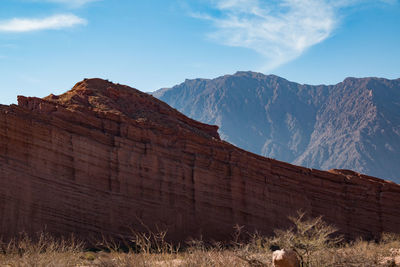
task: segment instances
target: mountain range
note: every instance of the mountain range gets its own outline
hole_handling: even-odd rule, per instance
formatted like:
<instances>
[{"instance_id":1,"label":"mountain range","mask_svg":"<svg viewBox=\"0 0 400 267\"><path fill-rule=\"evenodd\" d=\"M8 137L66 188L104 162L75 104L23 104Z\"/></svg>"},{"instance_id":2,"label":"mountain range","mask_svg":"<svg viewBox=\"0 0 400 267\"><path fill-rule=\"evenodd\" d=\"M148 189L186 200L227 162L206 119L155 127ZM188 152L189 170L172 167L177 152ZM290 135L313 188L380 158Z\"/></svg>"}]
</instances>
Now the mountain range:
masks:
<instances>
[{"instance_id":1,"label":"mountain range","mask_svg":"<svg viewBox=\"0 0 400 267\"><path fill-rule=\"evenodd\" d=\"M153 95L190 117L205 123L218 125L220 136L227 141L254 153L303 166L325 170L332 169L349 169L394 181L400 184L400 79L392 80L380 78L348 78L335 85L308 85L291 82L281 77L252 72L238 72L233 75L227 75L212 79L192 79L170 88L163 88L153 93Z\"/></svg>"}]
</instances>

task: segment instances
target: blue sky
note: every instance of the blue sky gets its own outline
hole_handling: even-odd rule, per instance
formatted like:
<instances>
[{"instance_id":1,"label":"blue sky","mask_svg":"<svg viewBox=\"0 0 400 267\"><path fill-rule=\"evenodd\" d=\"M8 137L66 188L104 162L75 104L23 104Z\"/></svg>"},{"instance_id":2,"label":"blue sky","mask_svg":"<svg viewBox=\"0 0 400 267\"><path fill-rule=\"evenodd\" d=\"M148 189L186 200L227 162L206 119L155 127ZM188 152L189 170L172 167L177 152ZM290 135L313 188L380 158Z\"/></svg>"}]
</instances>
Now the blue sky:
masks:
<instances>
[{"instance_id":1,"label":"blue sky","mask_svg":"<svg viewBox=\"0 0 400 267\"><path fill-rule=\"evenodd\" d=\"M400 78L400 4L398 0L177 0L0 0L0 103L5 104L16 102L16 95L38 96L42 97L52 93L58 94L68 90L77 82L84 78L99 77L129 85L143 91L151 91L183 82L187 78L212 78L242 70L249 70L275 74L296 82L314 84L330 84L340 82L347 76L359 77L374 76L390 78Z\"/></svg>"}]
</instances>

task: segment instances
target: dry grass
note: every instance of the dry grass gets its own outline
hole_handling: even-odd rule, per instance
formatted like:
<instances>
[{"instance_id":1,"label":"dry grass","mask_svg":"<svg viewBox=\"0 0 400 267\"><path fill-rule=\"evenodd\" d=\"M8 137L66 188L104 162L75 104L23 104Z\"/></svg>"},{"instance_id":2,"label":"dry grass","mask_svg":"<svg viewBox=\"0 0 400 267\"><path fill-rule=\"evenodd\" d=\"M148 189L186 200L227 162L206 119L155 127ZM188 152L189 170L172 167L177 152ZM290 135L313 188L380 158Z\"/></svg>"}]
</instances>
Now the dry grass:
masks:
<instances>
[{"instance_id":1,"label":"dry grass","mask_svg":"<svg viewBox=\"0 0 400 267\"><path fill-rule=\"evenodd\" d=\"M248 235L241 232L242 228L237 226L231 244L214 243L210 245L198 240L194 240L186 244L184 248L172 245L165 241L166 232L154 233L134 233L127 251L123 252L118 245L104 241L97 244L103 249L96 252L85 250L82 243L73 238L65 239L57 239L45 234L40 234L34 241L24 234L10 242L0 244L0 266L24 267L29 266L100 266L109 267L154 266L272 266L270 246L278 246L282 248L295 250L298 254L304 267L325 266L387 266L396 267L395 258L400 262L400 236L387 234L383 235L380 242L358 240L347 244L339 237L332 237L336 230L323 222L322 218L306 219L303 213L299 213L298 217L290 218L293 223L293 227L285 230L276 230L274 237L264 237L257 234ZM242 236L247 237L245 242L241 240Z\"/></svg>"}]
</instances>

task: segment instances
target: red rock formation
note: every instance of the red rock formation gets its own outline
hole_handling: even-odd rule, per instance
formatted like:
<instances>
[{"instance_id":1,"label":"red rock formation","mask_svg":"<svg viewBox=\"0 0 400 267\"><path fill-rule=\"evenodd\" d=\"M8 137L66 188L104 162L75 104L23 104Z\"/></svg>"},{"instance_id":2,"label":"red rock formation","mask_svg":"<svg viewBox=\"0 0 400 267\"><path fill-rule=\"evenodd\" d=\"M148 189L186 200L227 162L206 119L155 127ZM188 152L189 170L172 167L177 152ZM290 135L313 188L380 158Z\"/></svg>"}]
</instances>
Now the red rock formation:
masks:
<instances>
[{"instance_id":1,"label":"red rock formation","mask_svg":"<svg viewBox=\"0 0 400 267\"><path fill-rule=\"evenodd\" d=\"M349 237L361 236L374 237L383 232L400 232L400 185L349 171L334 170L327 172L299 167L252 154L220 140L215 126L206 125L190 119L151 96L128 87L97 79L90 79L78 83L71 91L59 96L51 95L43 99L18 97L19 105L0 106L0 235L10 237L22 231L32 233L45 229L50 233L66 235L72 232L83 238L102 234L118 237L130 234L131 228L140 229L140 221L149 226L168 230L170 240L180 240L201 235L205 238L222 239L230 236L234 224L246 225L249 230L257 229L265 233L271 233L273 229L287 225L287 216L301 209L312 216L323 215L326 221L335 225Z\"/></svg>"}]
</instances>

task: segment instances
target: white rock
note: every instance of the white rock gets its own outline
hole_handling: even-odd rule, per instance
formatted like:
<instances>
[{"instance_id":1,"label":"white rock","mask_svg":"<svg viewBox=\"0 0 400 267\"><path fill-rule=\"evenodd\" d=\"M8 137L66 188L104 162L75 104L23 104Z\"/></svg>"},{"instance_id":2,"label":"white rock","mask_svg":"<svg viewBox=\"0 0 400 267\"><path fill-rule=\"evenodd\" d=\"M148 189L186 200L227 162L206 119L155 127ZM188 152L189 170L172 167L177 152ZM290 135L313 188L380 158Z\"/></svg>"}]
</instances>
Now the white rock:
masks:
<instances>
[{"instance_id":1,"label":"white rock","mask_svg":"<svg viewBox=\"0 0 400 267\"><path fill-rule=\"evenodd\" d=\"M296 253L292 250L287 250L283 249L281 250L277 250L273 252L272 256L273 262L273 266L276 267L299 267L300 263Z\"/></svg>"}]
</instances>

